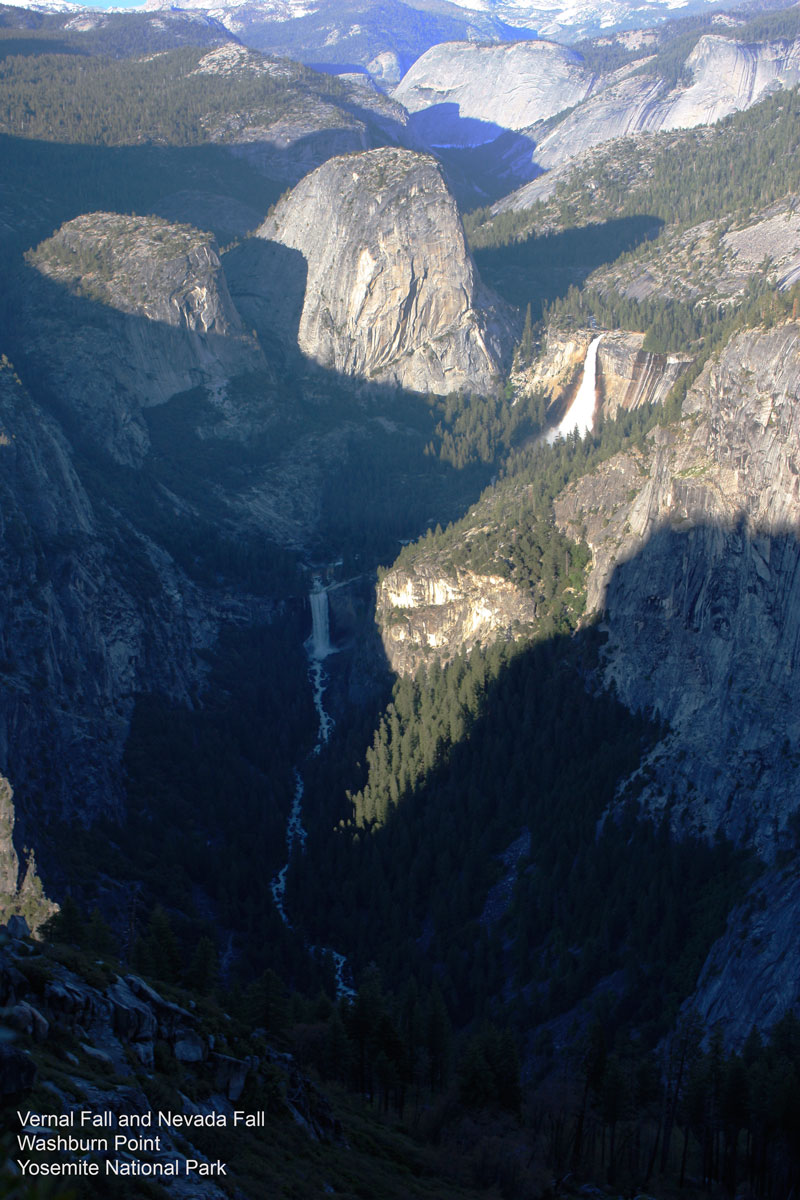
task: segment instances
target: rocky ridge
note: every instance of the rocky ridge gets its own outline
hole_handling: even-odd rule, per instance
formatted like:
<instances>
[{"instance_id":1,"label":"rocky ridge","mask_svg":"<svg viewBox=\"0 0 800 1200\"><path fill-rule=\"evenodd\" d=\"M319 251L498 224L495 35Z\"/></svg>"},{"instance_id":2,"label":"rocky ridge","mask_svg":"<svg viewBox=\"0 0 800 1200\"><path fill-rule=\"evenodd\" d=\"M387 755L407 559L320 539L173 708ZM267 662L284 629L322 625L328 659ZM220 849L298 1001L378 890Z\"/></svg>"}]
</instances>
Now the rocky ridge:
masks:
<instances>
[{"instance_id":1,"label":"rocky ridge","mask_svg":"<svg viewBox=\"0 0 800 1200\"><path fill-rule=\"evenodd\" d=\"M205 123L210 139L225 144L229 150L266 176L291 185L330 158L390 144L418 145L418 140L408 126L408 115L404 107L377 90L348 77L338 80L327 95L311 87L296 64L228 44L202 57L195 73L223 76L232 79L263 76L284 81L289 99L276 114L269 105L240 107Z\"/></svg>"},{"instance_id":2,"label":"rocky ridge","mask_svg":"<svg viewBox=\"0 0 800 1200\"><path fill-rule=\"evenodd\" d=\"M524 19L511 25L492 12L439 0L435 3L405 3L400 0L384 0L379 6L364 0L347 0L332 10L329 6L306 3L254 3L246 0L235 4L189 4L185 7L210 13L247 46L313 65L336 74L358 66L383 85L392 86L416 59L431 46L456 39L494 42L534 35ZM163 8L162 0L148 0L147 8Z\"/></svg>"},{"instance_id":3,"label":"rocky ridge","mask_svg":"<svg viewBox=\"0 0 800 1200\"><path fill-rule=\"evenodd\" d=\"M503 304L481 285L466 246L459 216L435 162L411 151L387 149L331 160L305 178L278 206L257 231L257 236L296 254L295 271L307 270L296 336L300 350L321 365L340 373L398 385L411 390L442 394L462 388L486 393L494 388L512 339L513 323ZM263 271L262 304L270 308L271 288L284 289L283 281Z\"/></svg>"},{"instance_id":4,"label":"rocky ridge","mask_svg":"<svg viewBox=\"0 0 800 1200\"><path fill-rule=\"evenodd\" d=\"M245 1032L212 1006L183 996L183 1003L167 998L142 977L62 945L50 949L29 941L24 923L16 917L0 928L0 995L7 1035L0 1047L0 1093L5 1104L26 1093L25 1110L70 1112L110 1113L111 1146L120 1115L172 1111L188 1118L216 1114L231 1122L235 1110L268 1109L270 1121L289 1120L306 1140L338 1142L342 1133L327 1098L298 1068L291 1054L277 1050L265 1040L264 1029ZM159 1126L155 1149L118 1152L118 1159L184 1164L187 1158L208 1162L214 1152L213 1134L203 1128ZM186 1199L223 1200L229 1193L211 1181L184 1170L169 1182L169 1195ZM21 1132L41 1137L42 1128L32 1124ZM181 1070L181 1092L174 1087L174 1069ZM104 1158L102 1150L91 1154L95 1162Z\"/></svg>"},{"instance_id":5,"label":"rocky ridge","mask_svg":"<svg viewBox=\"0 0 800 1200\"><path fill-rule=\"evenodd\" d=\"M528 179L497 200L496 211L523 209L550 197L568 163L591 162L592 152L613 141L649 133L662 133L711 125L727 116L755 105L776 90L795 87L800 79L800 38L745 44L715 33L702 36L685 60L681 82L674 84L657 73L649 73L645 57L600 78L588 76L584 97L566 112L553 111L550 120L538 120L523 128L516 124L516 109L510 100L507 113L498 110L493 119L498 127L520 131L511 159L503 139L498 140L494 151L497 170L506 178ZM434 124L435 108L431 107L429 121ZM539 84L544 91L548 87L546 78ZM436 98L432 92L429 103L435 106ZM561 86L558 74L554 86ZM476 86L481 74L476 70Z\"/></svg>"},{"instance_id":6,"label":"rocky ridge","mask_svg":"<svg viewBox=\"0 0 800 1200\"><path fill-rule=\"evenodd\" d=\"M745 45L714 33L702 37L686 59L684 70L691 76L691 83L670 90L658 76L632 75L603 89L599 88L538 143L535 156L538 166L549 169L577 156L598 144L643 131L666 131L712 124L724 117L753 105L777 88L795 86L800 79L800 39Z\"/></svg>"},{"instance_id":7,"label":"rocky ridge","mask_svg":"<svg viewBox=\"0 0 800 1200\"><path fill-rule=\"evenodd\" d=\"M588 276L586 286L601 293L613 291L636 301L652 297L695 302L706 300L725 306L737 303L746 292L748 284L754 277L760 282L766 279L777 290L789 289L800 277L800 197L791 193L738 227L729 221L706 221L686 229L667 230L653 243L644 243L627 261L598 269Z\"/></svg>"},{"instance_id":8,"label":"rocky ridge","mask_svg":"<svg viewBox=\"0 0 800 1200\"><path fill-rule=\"evenodd\" d=\"M27 259L42 281L29 292L30 352L53 388L80 416L88 436L121 463L139 464L150 446L143 410L197 385L219 388L230 375L267 368L257 341L245 330L230 296L216 247L210 235L152 217L132 217L109 213L93 213L74 218L29 254ZM63 345L70 345L69 359L63 358Z\"/></svg>"}]
</instances>

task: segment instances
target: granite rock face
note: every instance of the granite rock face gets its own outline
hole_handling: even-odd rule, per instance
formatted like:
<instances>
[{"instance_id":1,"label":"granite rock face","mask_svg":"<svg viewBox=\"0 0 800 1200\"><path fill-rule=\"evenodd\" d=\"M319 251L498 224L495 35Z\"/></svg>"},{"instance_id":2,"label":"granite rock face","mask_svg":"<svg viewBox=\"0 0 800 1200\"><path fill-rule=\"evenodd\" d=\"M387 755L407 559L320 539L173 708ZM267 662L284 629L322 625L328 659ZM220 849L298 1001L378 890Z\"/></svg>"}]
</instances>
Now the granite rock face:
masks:
<instances>
[{"instance_id":1,"label":"granite rock face","mask_svg":"<svg viewBox=\"0 0 800 1200\"><path fill-rule=\"evenodd\" d=\"M520 382L527 391L544 393L551 403L561 400L572 392L577 385L589 345L594 335L593 331L580 329L563 332L547 328L541 352L530 367L521 374Z\"/></svg>"},{"instance_id":2,"label":"granite rock face","mask_svg":"<svg viewBox=\"0 0 800 1200\"><path fill-rule=\"evenodd\" d=\"M25 845L44 808L50 820L89 820L93 815L118 811L122 793L121 760L136 692L149 687L186 700L203 676L194 651L214 644L219 618L212 604L187 579L165 551L126 522L98 515L74 467L73 450L56 421L45 413L5 365L0 371L0 459L3 465L0 487L0 561L4 588L0 605L0 668L4 684L0 698L0 769L13 785L21 845Z\"/></svg>"},{"instance_id":3,"label":"granite rock face","mask_svg":"<svg viewBox=\"0 0 800 1200\"><path fill-rule=\"evenodd\" d=\"M433 47L417 60L392 94L413 114L412 126L430 145L466 144L473 145L492 140L504 130L521 130L585 100L594 80L578 53L550 41L532 41L495 46L466 43L447 43Z\"/></svg>"},{"instance_id":4,"label":"granite rock face","mask_svg":"<svg viewBox=\"0 0 800 1200\"><path fill-rule=\"evenodd\" d=\"M708 833L720 828L736 840L754 844L767 859L774 857L796 803L795 773L800 757L800 714L795 687L800 639L798 582L800 511L799 427L796 400L800 378L800 325L790 322L773 329L741 332L703 372L684 402L684 421L652 433L645 450L622 453L570 487L556 502L556 518L564 530L583 532L593 556L588 586L588 609L602 614L609 634L605 672L629 707L657 712L672 729L649 765L654 777L644 796L658 808L672 798L674 820Z\"/></svg>"},{"instance_id":5,"label":"granite rock face","mask_svg":"<svg viewBox=\"0 0 800 1200\"><path fill-rule=\"evenodd\" d=\"M721 1022L729 1044L742 1045L755 1024L760 1029L768 1029L800 1000L796 963L797 929L800 916L800 880L792 864L767 871L752 888L745 899L730 915L726 932L714 945L704 965L696 990L690 1002L709 1029Z\"/></svg>"},{"instance_id":6,"label":"granite rock face","mask_svg":"<svg viewBox=\"0 0 800 1200\"><path fill-rule=\"evenodd\" d=\"M536 596L505 577L447 565L434 548L408 567L396 566L384 575L379 585L376 616L386 654L393 669L400 674L412 674L429 660L448 661L458 653L500 639L510 639L536 627L540 615ZM597 352L597 390L599 410L610 416L661 400L691 360L652 354L642 351L643 334L617 332L604 334ZM517 376L516 385L551 396L550 414L554 420L564 414L580 382L587 347L598 331L577 329L564 334L550 329L544 349L530 371ZM625 473L625 495L640 482L638 467ZM579 541L582 531L576 522L565 531ZM599 499L595 506L600 527L606 518ZM492 519L486 512L476 519L476 528Z\"/></svg>"},{"instance_id":7,"label":"granite rock face","mask_svg":"<svg viewBox=\"0 0 800 1200\"><path fill-rule=\"evenodd\" d=\"M16 928L36 934L41 925L57 911L57 906L46 897L36 870L35 856L29 848L24 851L22 864L14 844L14 832L15 816L13 804L13 791L7 779L0 775L0 922L6 924L12 932Z\"/></svg>"},{"instance_id":8,"label":"granite rock face","mask_svg":"<svg viewBox=\"0 0 800 1200\"><path fill-rule=\"evenodd\" d=\"M794 864L798 837L798 771L800 767L800 439L800 322L787 321L781 325L739 332L704 369L685 397L682 420L654 429L641 447L631 447L567 487L555 500L556 524L571 538L587 542L592 556L587 579L587 616L599 620L606 637L600 676L629 708L662 718L667 731L636 774L636 793L646 812L668 812L675 831L714 837L718 831L757 852L765 871L730 917L727 931L712 950L690 1002L710 1025L722 1020L730 1043L741 1044L754 1022L765 1028L800 999L795 963L800 896ZM377 610L387 653L396 671L408 673L432 657L446 659L469 643L463 632L476 608L497 614L481 634L485 640L514 636L536 621L530 597L506 581L482 575L465 580L433 554L417 559L411 572L396 567L381 580ZM603 369L621 407L646 390L631 374L642 353L635 334L609 338ZM584 346L578 333L548 347L554 372L574 369ZM487 523L486 507L473 529Z\"/></svg>"},{"instance_id":9,"label":"granite rock face","mask_svg":"<svg viewBox=\"0 0 800 1200\"><path fill-rule=\"evenodd\" d=\"M495 387L501 364L510 349L513 325L507 310L480 282L466 246L456 207L432 159L406 150L384 149L331 160L300 182L257 231L258 237L282 248L280 255L294 254L294 272L306 281L296 333L297 345L305 355L333 371L441 395L461 387L486 393ZM282 272L265 270L261 278L262 306L277 305L285 284Z\"/></svg>"},{"instance_id":10,"label":"granite rock face","mask_svg":"<svg viewBox=\"0 0 800 1200\"><path fill-rule=\"evenodd\" d=\"M387 657L396 673L413 675L418 667L434 657L447 662L460 652L481 644L487 645L499 639L511 638L518 626L535 622L536 608L533 598L509 581L500 577L482 575L460 568L444 571L435 562L422 563L409 570L394 567L382 580L378 590L377 619Z\"/></svg>"},{"instance_id":11,"label":"granite rock face","mask_svg":"<svg viewBox=\"0 0 800 1200\"><path fill-rule=\"evenodd\" d=\"M597 353L597 381L599 409L607 419L613 419L622 411L632 411L646 404L660 404L665 400L676 381L691 363L692 357L685 355L665 355L643 350L644 334L621 331L613 331L604 334Z\"/></svg>"},{"instance_id":12,"label":"granite rock face","mask_svg":"<svg viewBox=\"0 0 800 1200\"><path fill-rule=\"evenodd\" d=\"M748 44L743 44L718 35L708 34L700 39L686 61L685 68L692 76L692 83L672 100L666 120L661 128L669 129L690 127L700 124L711 124L734 112L751 106L776 89L795 86L800 80L800 39Z\"/></svg>"},{"instance_id":13,"label":"granite rock face","mask_svg":"<svg viewBox=\"0 0 800 1200\"><path fill-rule=\"evenodd\" d=\"M735 112L751 107L775 90L795 86L800 78L800 39L746 44L713 33L703 36L685 60L683 71L688 81L672 86L658 74L637 74L631 67L591 82L584 97L573 110L551 125L534 125L529 132L535 145L529 165L519 164L518 173L527 172L532 180L498 201L497 210L522 209L551 194L557 177L531 178L538 171L552 172L607 142L639 133L675 130L711 124ZM510 105L505 119L515 120L515 108ZM502 112L494 118L500 126L505 124ZM560 86L558 76L553 84Z\"/></svg>"},{"instance_id":14,"label":"granite rock face","mask_svg":"<svg viewBox=\"0 0 800 1200\"><path fill-rule=\"evenodd\" d=\"M209 234L158 219L94 212L73 219L29 254L29 264L38 275L29 293L29 351L47 377L50 388L71 406L89 438L120 463L139 464L150 444L141 410L197 385L218 386L234 374L267 367L253 336L246 333L231 299L214 242Z\"/></svg>"}]
</instances>

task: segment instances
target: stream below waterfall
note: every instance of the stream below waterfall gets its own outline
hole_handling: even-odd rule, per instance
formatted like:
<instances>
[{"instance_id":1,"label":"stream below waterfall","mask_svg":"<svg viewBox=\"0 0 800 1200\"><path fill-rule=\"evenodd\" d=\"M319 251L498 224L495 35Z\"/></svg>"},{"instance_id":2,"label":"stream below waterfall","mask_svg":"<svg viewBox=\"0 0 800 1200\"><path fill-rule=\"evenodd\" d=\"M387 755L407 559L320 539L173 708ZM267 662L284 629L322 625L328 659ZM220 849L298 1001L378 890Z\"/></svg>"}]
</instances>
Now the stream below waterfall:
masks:
<instances>
[{"instance_id":1,"label":"stream below waterfall","mask_svg":"<svg viewBox=\"0 0 800 1200\"><path fill-rule=\"evenodd\" d=\"M317 741L311 753L317 755L328 741L334 721L324 707L323 700L327 679L323 664L326 657L335 651L330 642L328 596L319 579L315 578L314 589L309 596L312 618L312 632L304 644L309 662L309 678L312 688L314 704L319 720ZM294 767L295 790L286 829L287 861L271 881L271 890L276 907L285 926L291 930L293 926L286 911L286 881L293 853L296 847L303 852L308 834L303 824L302 802L304 794L304 782L299 767ZM318 958L329 955L334 964L337 999L349 999L355 996L354 990L346 981L349 971L346 957L332 948L306 944L308 952Z\"/></svg>"}]
</instances>

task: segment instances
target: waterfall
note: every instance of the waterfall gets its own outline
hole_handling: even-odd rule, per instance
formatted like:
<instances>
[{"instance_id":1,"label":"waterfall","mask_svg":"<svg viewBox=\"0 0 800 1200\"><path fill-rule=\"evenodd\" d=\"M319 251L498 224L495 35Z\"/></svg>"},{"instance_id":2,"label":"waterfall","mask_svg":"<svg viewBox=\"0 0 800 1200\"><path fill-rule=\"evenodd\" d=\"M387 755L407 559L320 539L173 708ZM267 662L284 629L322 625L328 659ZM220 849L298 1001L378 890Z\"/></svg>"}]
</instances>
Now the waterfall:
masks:
<instances>
[{"instance_id":1,"label":"waterfall","mask_svg":"<svg viewBox=\"0 0 800 1200\"><path fill-rule=\"evenodd\" d=\"M329 617L328 598L326 590L318 584L310 594L310 601L312 617L311 654L314 659L321 660L331 653L332 649L329 638Z\"/></svg>"},{"instance_id":2,"label":"waterfall","mask_svg":"<svg viewBox=\"0 0 800 1200\"><path fill-rule=\"evenodd\" d=\"M603 335L601 334L593 340L587 350L581 382L575 397L566 414L559 424L546 434L546 441L550 444L556 441L559 437L564 438L576 430L581 438L592 431L596 401L596 365L598 348Z\"/></svg>"},{"instance_id":3,"label":"waterfall","mask_svg":"<svg viewBox=\"0 0 800 1200\"><path fill-rule=\"evenodd\" d=\"M304 644L309 662L309 677L312 688L314 703L319 719L318 739L311 754L317 755L328 741L334 722L323 706L323 698L327 682L323 660L335 651L330 642L328 596L319 577L315 575L313 589L309 595L312 617L312 632ZM293 927L286 909L286 884L294 849L304 852L307 835L303 822L304 781L299 769L294 769L295 788L293 801L286 828L286 842L287 860L271 882L273 900L283 923L289 930ZM329 955L333 966L337 999L353 1000L356 994L350 985L351 974L346 957L335 949L306 944L306 949L317 958Z\"/></svg>"}]
</instances>

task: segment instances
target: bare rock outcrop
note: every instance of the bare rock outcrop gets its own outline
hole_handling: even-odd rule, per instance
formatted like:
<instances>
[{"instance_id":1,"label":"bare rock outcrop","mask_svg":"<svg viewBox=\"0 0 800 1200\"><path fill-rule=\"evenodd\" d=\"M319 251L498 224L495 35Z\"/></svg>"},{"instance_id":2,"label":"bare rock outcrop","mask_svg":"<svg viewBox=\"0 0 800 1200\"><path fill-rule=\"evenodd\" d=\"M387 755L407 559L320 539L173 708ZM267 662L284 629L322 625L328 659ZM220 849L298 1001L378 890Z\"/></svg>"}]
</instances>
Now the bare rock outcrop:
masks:
<instances>
[{"instance_id":1,"label":"bare rock outcrop","mask_svg":"<svg viewBox=\"0 0 800 1200\"><path fill-rule=\"evenodd\" d=\"M194 229L152 217L135 217L103 212L82 215L67 223L27 256L41 280L30 292L30 349L46 374L50 387L73 407L90 437L121 463L139 463L149 446L141 408L165 402L174 393L199 385L219 386L233 374L266 367L262 355L252 336L246 333L230 296L213 237ZM59 350L65 343L71 348L68 360Z\"/></svg>"},{"instance_id":2,"label":"bare rock outcrop","mask_svg":"<svg viewBox=\"0 0 800 1200\"><path fill-rule=\"evenodd\" d=\"M614 331L604 335L597 354L597 379L600 410L607 419L614 419L620 411L631 411L646 404L659 404L664 401L677 380L693 360L691 356L674 354L666 355L643 350L644 335L636 332Z\"/></svg>"},{"instance_id":3,"label":"bare rock outcrop","mask_svg":"<svg viewBox=\"0 0 800 1200\"><path fill-rule=\"evenodd\" d=\"M531 156L537 168L552 172L603 144L633 134L693 128L712 124L735 112L751 107L775 90L794 87L800 79L800 39L747 44L716 34L703 35L684 62L684 74L689 81L674 86L657 74L638 74L629 69L594 81L584 98L559 121L532 129L536 144ZM558 176L528 181L497 204L497 211L522 209L551 194Z\"/></svg>"},{"instance_id":4,"label":"bare rock outcrop","mask_svg":"<svg viewBox=\"0 0 800 1200\"><path fill-rule=\"evenodd\" d=\"M15 816L13 805L13 791L7 779L0 774L0 923L18 922L35 933L44 922L57 911L57 906L47 899L37 874L33 854L29 851L21 869L19 859L13 840Z\"/></svg>"},{"instance_id":5,"label":"bare rock outcrop","mask_svg":"<svg viewBox=\"0 0 800 1200\"><path fill-rule=\"evenodd\" d=\"M569 487L556 502L556 518L564 530L583 534L594 556L588 582L588 610L603 614L608 631L606 673L630 708L656 711L672 730L653 757L645 798L657 808L672 800L673 819L708 833L720 828L736 840L754 844L767 859L775 854L797 801L796 775L800 754L800 716L795 683L800 665L800 542L800 423L796 401L800 379L800 324L789 322L773 329L742 332L731 340L719 360L708 365L688 394L681 424L653 431L644 450L621 453Z\"/></svg>"},{"instance_id":6,"label":"bare rock outcrop","mask_svg":"<svg viewBox=\"0 0 800 1200\"><path fill-rule=\"evenodd\" d=\"M691 127L700 124L711 124L732 113L751 106L778 88L795 86L800 80L800 39L744 44L716 34L706 34L699 41L686 60L686 70L692 74L692 83L672 100L667 117L661 128L670 129Z\"/></svg>"},{"instance_id":7,"label":"bare rock outcrop","mask_svg":"<svg viewBox=\"0 0 800 1200\"><path fill-rule=\"evenodd\" d=\"M521 373L520 383L526 390L542 393L552 402L557 400L577 383L588 348L593 336L593 331L580 329L563 333L553 329L548 329L541 352L530 367Z\"/></svg>"},{"instance_id":8,"label":"bare rock outcrop","mask_svg":"<svg viewBox=\"0 0 800 1200\"><path fill-rule=\"evenodd\" d=\"M466 245L456 206L433 159L405 150L383 149L331 160L301 181L257 231L258 237L295 254L294 272L307 271L296 336L301 351L330 370L441 395L461 387L487 393L495 386L501 362L510 348L513 326L502 303L481 285ZM285 275L264 270L260 282L263 306L286 290Z\"/></svg>"},{"instance_id":9,"label":"bare rock outcrop","mask_svg":"<svg viewBox=\"0 0 800 1200\"><path fill-rule=\"evenodd\" d=\"M583 101L591 90L593 77L578 53L553 42L538 40L499 45L478 45L468 42L450 42L432 47L413 64L393 94L414 116L412 125L430 145L460 143L470 145L492 140L504 129L521 130Z\"/></svg>"},{"instance_id":10,"label":"bare rock outcrop","mask_svg":"<svg viewBox=\"0 0 800 1200\"><path fill-rule=\"evenodd\" d=\"M461 651L513 636L518 629L535 621L536 613L534 598L508 580L498 576L482 575L462 568L444 569L439 562L418 562L411 571L397 566L383 577L378 590L377 619L387 657L397 674L412 674L429 660L448 661Z\"/></svg>"}]
</instances>

